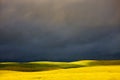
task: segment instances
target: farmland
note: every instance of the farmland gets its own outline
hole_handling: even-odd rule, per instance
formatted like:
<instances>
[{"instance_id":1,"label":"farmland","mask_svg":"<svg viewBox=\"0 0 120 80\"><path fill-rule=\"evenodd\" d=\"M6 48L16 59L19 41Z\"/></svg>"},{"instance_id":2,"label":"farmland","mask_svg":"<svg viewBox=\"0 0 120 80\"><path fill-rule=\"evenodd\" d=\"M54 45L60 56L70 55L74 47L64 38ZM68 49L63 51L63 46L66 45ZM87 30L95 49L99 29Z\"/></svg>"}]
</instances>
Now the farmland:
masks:
<instances>
[{"instance_id":1,"label":"farmland","mask_svg":"<svg viewBox=\"0 0 120 80\"><path fill-rule=\"evenodd\" d=\"M103 60L99 61L93 60L82 60L84 61L67 62L51 62L47 61L41 62L42 61L34 62L21 63L13 62L1 62L0 65L0 80L120 80L120 60L109 60L105 61Z\"/></svg>"}]
</instances>

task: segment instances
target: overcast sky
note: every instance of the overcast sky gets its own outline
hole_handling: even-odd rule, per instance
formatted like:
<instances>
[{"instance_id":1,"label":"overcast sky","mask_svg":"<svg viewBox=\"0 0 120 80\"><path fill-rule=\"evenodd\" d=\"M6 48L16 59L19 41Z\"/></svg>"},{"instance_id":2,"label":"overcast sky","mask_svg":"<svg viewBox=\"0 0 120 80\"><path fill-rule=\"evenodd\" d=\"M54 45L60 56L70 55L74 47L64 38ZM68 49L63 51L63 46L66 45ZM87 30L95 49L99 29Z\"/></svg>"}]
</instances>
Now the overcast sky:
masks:
<instances>
[{"instance_id":1,"label":"overcast sky","mask_svg":"<svg viewBox=\"0 0 120 80\"><path fill-rule=\"evenodd\" d=\"M63 61L71 61L83 59L120 59L120 8L119 10L120 1L118 0L1 0L0 5L0 57L0 61L29 61L42 60Z\"/></svg>"}]
</instances>

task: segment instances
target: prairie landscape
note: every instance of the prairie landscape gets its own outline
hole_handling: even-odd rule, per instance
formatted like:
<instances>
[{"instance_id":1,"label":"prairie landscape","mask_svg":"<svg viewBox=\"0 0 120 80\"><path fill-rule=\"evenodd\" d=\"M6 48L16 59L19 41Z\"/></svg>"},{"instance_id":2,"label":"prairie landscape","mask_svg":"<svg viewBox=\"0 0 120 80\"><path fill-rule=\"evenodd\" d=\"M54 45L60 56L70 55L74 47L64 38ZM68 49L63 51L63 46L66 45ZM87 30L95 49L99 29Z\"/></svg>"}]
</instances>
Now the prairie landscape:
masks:
<instances>
[{"instance_id":1,"label":"prairie landscape","mask_svg":"<svg viewBox=\"0 0 120 80\"><path fill-rule=\"evenodd\" d=\"M27 62L20 62L22 63L14 62L0 62L0 80L119 80L120 78L120 60L81 60L83 61L67 62L53 62L47 61Z\"/></svg>"},{"instance_id":2,"label":"prairie landscape","mask_svg":"<svg viewBox=\"0 0 120 80\"><path fill-rule=\"evenodd\" d=\"M120 0L0 0L0 80L120 80Z\"/></svg>"}]
</instances>

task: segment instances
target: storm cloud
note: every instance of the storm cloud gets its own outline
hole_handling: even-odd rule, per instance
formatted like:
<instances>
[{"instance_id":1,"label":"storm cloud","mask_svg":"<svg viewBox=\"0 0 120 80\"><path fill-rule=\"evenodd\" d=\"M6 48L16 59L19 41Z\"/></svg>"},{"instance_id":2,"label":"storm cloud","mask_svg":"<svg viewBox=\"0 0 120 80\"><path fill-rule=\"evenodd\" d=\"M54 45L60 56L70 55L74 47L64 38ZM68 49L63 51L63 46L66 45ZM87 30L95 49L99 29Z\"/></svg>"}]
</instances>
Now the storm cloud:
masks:
<instances>
[{"instance_id":1,"label":"storm cloud","mask_svg":"<svg viewBox=\"0 0 120 80\"><path fill-rule=\"evenodd\" d=\"M0 61L30 61L41 60L62 61L71 61L83 59L120 59L120 13L119 4L120 6L119 0L1 0L0 5L1 3L0 10Z\"/></svg>"}]
</instances>

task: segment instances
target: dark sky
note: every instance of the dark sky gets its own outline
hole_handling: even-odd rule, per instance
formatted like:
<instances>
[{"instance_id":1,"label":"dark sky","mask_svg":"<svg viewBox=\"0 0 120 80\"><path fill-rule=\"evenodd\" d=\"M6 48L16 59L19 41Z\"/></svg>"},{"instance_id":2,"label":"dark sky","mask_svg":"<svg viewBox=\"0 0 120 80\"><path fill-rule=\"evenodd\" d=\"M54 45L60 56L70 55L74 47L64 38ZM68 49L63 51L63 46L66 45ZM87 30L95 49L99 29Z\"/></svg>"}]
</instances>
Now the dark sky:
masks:
<instances>
[{"instance_id":1,"label":"dark sky","mask_svg":"<svg viewBox=\"0 0 120 80\"><path fill-rule=\"evenodd\" d=\"M0 54L0 61L30 61L41 60L62 61L71 61L83 59L120 59L120 8L120 4L119 0L0 0Z\"/></svg>"}]
</instances>

